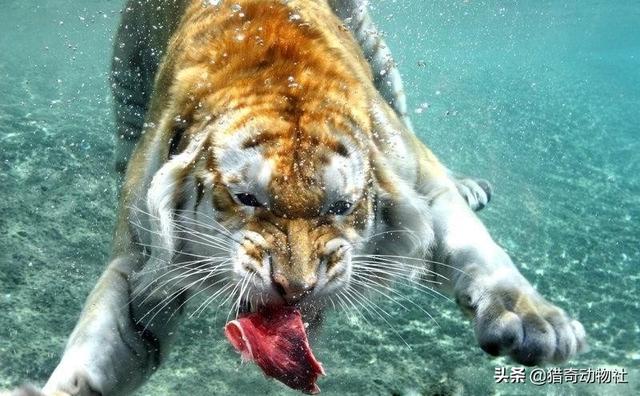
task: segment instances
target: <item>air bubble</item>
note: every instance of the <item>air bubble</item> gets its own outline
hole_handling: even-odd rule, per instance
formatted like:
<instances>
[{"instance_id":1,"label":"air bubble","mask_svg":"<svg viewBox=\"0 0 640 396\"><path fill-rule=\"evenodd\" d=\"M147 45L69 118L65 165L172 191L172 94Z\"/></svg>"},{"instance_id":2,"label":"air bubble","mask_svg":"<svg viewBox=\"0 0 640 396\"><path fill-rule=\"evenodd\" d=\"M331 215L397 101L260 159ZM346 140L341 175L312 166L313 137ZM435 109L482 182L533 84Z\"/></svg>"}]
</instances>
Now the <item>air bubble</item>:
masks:
<instances>
[{"instance_id":1,"label":"air bubble","mask_svg":"<svg viewBox=\"0 0 640 396\"><path fill-rule=\"evenodd\" d=\"M299 87L299 85L295 80L293 76L289 76L287 80L288 82L288 87L291 88L295 88Z\"/></svg>"}]
</instances>

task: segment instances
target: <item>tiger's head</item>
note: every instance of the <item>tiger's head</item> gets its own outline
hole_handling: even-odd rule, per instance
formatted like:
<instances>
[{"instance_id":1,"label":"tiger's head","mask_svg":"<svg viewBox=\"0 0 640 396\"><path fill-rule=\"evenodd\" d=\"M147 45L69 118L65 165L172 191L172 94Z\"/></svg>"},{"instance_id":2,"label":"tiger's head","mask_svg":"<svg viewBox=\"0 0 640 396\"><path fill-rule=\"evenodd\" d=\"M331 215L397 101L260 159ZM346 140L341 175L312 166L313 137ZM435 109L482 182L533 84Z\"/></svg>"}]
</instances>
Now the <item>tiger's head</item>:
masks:
<instances>
[{"instance_id":1,"label":"tiger's head","mask_svg":"<svg viewBox=\"0 0 640 396\"><path fill-rule=\"evenodd\" d=\"M294 122L285 118L256 117L237 128L237 114L230 114L209 122L197 123L185 135L181 151L170 159L154 176L147 197L153 239L148 244L161 255L155 262L163 274L155 279L176 290L188 290L210 296L210 303L230 302L238 309L258 309L262 306L277 304L295 304L306 310L320 309L328 304L337 304L352 289L366 289L366 284L378 283L391 275L395 267L381 268L385 261L374 263L370 257L377 254L418 254L423 242L431 238L432 230L425 220L426 205L404 184L384 174L384 165L374 160L364 131L355 126L347 131L341 130L332 122L319 122L316 117L301 117ZM169 278L179 282L166 283Z\"/></svg>"},{"instance_id":2,"label":"tiger's head","mask_svg":"<svg viewBox=\"0 0 640 396\"><path fill-rule=\"evenodd\" d=\"M404 255L416 253L432 235L426 203L419 198L412 187L390 169L375 144L375 123L371 108L378 95L361 66L365 60L341 53L321 33L290 23L288 10L264 10L270 23L244 25L267 40L269 26L275 41L272 46L221 38L227 56L220 58L221 49L209 44L196 52L203 39L174 41L191 49L169 65L179 69L171 74L171 87L158 130L175 132L160 133L154 144L169 158L151 178L146 201L149 217L151 266L165 272L153 281L173 286L169 279L179 280L177 290L197 290L210 296L208 301L235 301L237 308L248 302L252 309L271 304L325 305L353 287L371 282L371 277L384 278L392 272L379 267L377 271L366 270L365 255L397 252ZM286 47L278 37L287 37ZM248 7L245 18L254 14ZM282 27L273 21L283 19Z\"/></svg>"}]
</instances>

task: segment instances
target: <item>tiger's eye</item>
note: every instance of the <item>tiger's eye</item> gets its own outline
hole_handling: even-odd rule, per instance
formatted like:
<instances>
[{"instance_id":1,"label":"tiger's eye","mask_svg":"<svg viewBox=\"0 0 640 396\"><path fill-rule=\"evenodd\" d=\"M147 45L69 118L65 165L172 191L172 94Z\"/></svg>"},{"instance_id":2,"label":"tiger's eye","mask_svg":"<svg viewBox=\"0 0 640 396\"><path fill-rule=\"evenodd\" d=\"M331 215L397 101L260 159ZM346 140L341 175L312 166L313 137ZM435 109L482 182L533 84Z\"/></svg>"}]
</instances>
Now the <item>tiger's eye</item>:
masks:
<instances>
[{"instance_id":1,"label":"tiger's eye","mask_svg":"<svg viewBox=\"0 0 640 396\"><path fill-rule=\"evenodd\" d=\"M329 208L327 212L328 214L333 215L343 215L347 213L352 206L352 203L344 200L340 200L335 202L329 207Z\"/></svg>"},{"instance_id":2,"label":"tiger's eye","mask_svg":"<svg viewBox=\"0 0 640 396\"><path fill-rule=\"evenodd\" d=\"M239 193L241 194L236 194L236 197L240 203L246 206L255 207L261 207L262 205L255 196L255 195L247 193Z\"/></svg>"}]
</instances>

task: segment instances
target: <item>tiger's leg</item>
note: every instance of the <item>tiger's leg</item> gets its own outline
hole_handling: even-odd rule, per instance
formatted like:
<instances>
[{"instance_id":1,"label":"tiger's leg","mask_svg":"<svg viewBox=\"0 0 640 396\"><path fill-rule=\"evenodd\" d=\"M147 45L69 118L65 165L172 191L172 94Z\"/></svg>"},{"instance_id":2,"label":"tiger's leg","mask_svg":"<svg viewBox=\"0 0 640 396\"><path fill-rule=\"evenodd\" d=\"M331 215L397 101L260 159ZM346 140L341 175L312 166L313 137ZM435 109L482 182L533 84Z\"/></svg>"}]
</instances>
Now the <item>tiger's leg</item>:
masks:
<instances>
[{"instance_id":1,"label":"tiger's leg","mask_svg":"<svg viewBox=\"0 0 640 396\"><path fill-rule=\"evenodd\" d=\"M153 85L154 77L160 58L156 53L162 53L161 49L153 49L147 19L151 9L158 1L141 2L136 0L129 0L123 10L122 17L115 36L111 65L111 89L113 98L116 129L115 169L123 177L128 162L141 135Z\"/></svg>"},{"instance_id":2,"label":"tiger's leg","mask_svg":"<svg viewBox=\"0 0 640 396\"><path fill-rule=\"evenodd\" d=\"M144 118L147 110L146 106L147 98L142 94L144 90L142 86L139 52L131 38L136 33L128 28L122 23L117 32L112 63L111 82L116 129L115 160L115 167L120 176L124 174L129 159L142 132ZM118 43L131 43L120 46Z\"/></svg>"},{"instance_id":3,"label":"tiger's leg","mask_svg":"<svg viewBox=\"0 0 640 396\"><path fill-rule=\"evenodd\" d=\"M495 243L482 223L471 210L448 178L440 178L423 187L423 193L430 199L437 247L434 259L446 265L435 265L437 272L449 279L448 288L463 311L473 318L476 337L482 349L492 355L509 355L518 363L529 365L551 362L555 363L565 361L586 348L586 337L584 329L580 322L569 317L567 313L541 296L521 274L505 251Z\"/></svg>"},{"instance_id":4,"label":"tiger's leg","mask_svg":"<svg viewBox=\"0 0 640 396\"><path fill-rule=\"evenodd\" d=\"M85 307L77 324L70 337L60 362L42 390L45 395L65 394L83 396L128 394L140 385L157 368L168 351L173 332L179 318L169 316L168 312L174 312L175 306L167 307L150 322L140 320L153 302L147 302L143 308L136 304L142 299L132 299L129 274L139 265L135 257L121 257L112 261L87 300Z\"/></svg>"},{"instance_id":5,"label":"tiger's leg","mask_svg":"<svg viewBox=\"0 0 640 396\"><path fill-rule=\"evenodd\" d=\"M374 78L374 84L384 99L393 109L409 130L414 131L408 112L407 100L400 73L391 53L380 32L369 16L367 0L331 0L330 3L334 11L345 23L360 45L366 58L371 66ZM492 198L492 188L489 182L483 179L472 178L449 171L450 176L459 192L474 211L478 211L484 208Z\"/></svg>"}]
</instances>

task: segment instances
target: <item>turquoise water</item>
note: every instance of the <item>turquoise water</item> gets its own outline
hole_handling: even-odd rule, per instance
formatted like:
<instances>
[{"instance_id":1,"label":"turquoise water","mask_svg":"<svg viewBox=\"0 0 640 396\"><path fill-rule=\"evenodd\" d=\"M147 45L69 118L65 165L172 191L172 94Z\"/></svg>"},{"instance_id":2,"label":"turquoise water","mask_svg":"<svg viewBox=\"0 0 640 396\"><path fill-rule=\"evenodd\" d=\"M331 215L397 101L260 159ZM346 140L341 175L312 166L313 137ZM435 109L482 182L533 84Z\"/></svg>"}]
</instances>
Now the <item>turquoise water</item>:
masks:
<instances>
[{"instance_id":1,"label":"turquoise water","mask_svg":"<svg viewBox=\"0 0 640 396\"><path fill-rule=\"evenodd\" d=\"M390 326L379 319L333 312L313 348L329 374L319 382L324 394L638 394L640 388L639 264L640 226L640 3L636 1L410 1L377 1L374 11L403 73L412 112L416 130L444 161L458 171L488 178L496 189L493 201L480 215L498 242L508 250L522 271L544 295L583 321L592 349L562 367L624 367L630 372L628 385L495 385L493 368L510 364L507 359L489 359L476 345L471 328L452 303L440 298L414 297L434 315L437 325L417 309L378 301L394 318ZM30 381L41 385L54 367L86 297L107 259L115 213L116 179L112 167L112 124L107 77L112 34L117 23L122 1L3 1L0 14L0 338L0 389ZM137 394L142 395L295 394L277 383L265 380L254 366L243 366L220 334L225 319L212 314L187 321L169 360Z\"/></svg>"}]
</instances>

